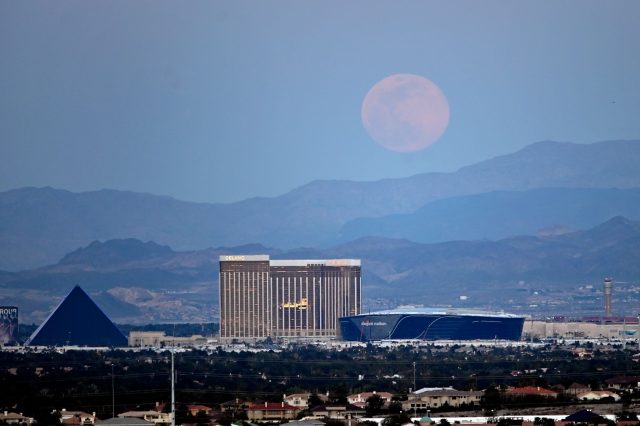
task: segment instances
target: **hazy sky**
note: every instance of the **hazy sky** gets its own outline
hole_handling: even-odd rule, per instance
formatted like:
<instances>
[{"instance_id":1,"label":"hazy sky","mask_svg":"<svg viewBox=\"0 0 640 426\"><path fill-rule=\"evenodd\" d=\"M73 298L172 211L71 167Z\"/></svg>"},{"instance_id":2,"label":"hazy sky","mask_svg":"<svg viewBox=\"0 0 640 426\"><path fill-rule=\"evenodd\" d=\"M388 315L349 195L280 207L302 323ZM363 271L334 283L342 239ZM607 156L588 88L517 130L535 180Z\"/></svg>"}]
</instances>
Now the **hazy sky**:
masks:
<instances>
[{"instance_id":1,"label":"hazy sky","mask_svg":"<svg viewBox=\"0 0 640 426\"><path fill-rule=\"evenodd\" d=\"M108 188L148 192L194 201L234 201L249 197L278 195L316 179L374 180L432 171L451 171L471 163L516 150L538 140L555 140L585 143L601 140L640 138L640 1L326 1L77 1L4 1L0 2L0 191L25 186L50 186L78 191ZM437 143L418 153L395 153L371 141L360 120L361 101L376 82L394 73L420 74L436 83L447 97L451 114L448 128Z\"/></svg>"}]
</instances>

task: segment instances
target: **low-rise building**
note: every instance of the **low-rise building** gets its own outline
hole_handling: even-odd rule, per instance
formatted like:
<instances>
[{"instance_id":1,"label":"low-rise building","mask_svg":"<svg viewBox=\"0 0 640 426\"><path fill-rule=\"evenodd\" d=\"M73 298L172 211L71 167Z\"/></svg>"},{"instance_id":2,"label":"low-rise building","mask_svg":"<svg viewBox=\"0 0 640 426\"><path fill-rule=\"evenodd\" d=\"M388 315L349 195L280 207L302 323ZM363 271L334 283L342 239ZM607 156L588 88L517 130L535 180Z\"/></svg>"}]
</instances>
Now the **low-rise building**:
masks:
<instances>
[{"instance_id":1,"label":"low-rise building","mask_svg":"<svg viewBox=\"0 0 640 426\"><path fill-rule=\"evenodd\" d=\"M304 419L302 420L293 420L286 423L284 423L280 426L324 426L325 424L322 420L314 419Z\"/></svg>"},{"instance_id":2,"label":"low-rise building","mask_svg":"<svg viewBox=\"0 0 640 426\"><path fill-rule=\"evenodd\" d=\"M583 384L577 383L573 383L565 389L563 393L566 395L576 396L583 393L588 392L592 389L588 386Z\"/></svg>"},{"instance_id":3,"label":"low-rise building","mask_svg":"<svg viewBox=\"0 0 640 426\"><path fill-rule=\"evenodd\" d=\"M350 404L326 404L318 407L312 408L312 414L316 417L322 417L330 419L342 420L358 418L363 416L367 413L363 408Z\"/></svg>"},{"instance_id":4,"label":"low-rise building","mask_svg":"<svg viewBox=\"0 0 640 426\"><path fill-rule=\"evenodd\" d=\"M618 401L622 398L618 394L608 391L590 391L577 395L578 400L591 401L602 400L607 398L611 398L615 401Z\"/></svg>"},{"instance_id":5,"label":"low-rise building","mask_svg":"<svg viewBox=\"0 0 640 426\"><path fill-rule=\"evenodd\" d=\"M518 397L535 396L539 396L549 398L557 398L558 392L543 387L535 386L526 386L524 387L511 387L506 389L505 394L508 397Z\"/></svg>"},{"instance_id":6,"label":"low-rise building","mask_svg":"<svg viewBox=\"0 0 640 426\"><path fill-rule=\"evenodd\" d=\"M296 416L300 409L292 406L283 402L279 403L273 403L265 402L263 403L250 405L247 410L247 416L250 421L273 421L292 420L296 418Z\"/></svg>"},{"instance_id":7,"label":"low-rise building","mask_svg":"<svg viewBox=\"0 0 640 426\"><path fill-rule=\"evenodd\" d=\"M165 413L152 410L146 411L130 411L118 414L118 418L136 418L145 420L145 421L153 423L157 426L167 425L171 424L171 416L169 413Z\"/></svg>"},{"instance_id":8,"label":"low-rise building","mask_svg":"<svg viewBox=\"0 0 640 426\"><path fill-rule=\"evenodd\" d=\"M25 416L21 413L18 413L5 411L0 413L0 423L9 425L14 424L20 424L18 425L27 424L31 424L35 423L34 419L30 417Z\"/></svg>"},{"instance_id":9,"label":"low-rise building","mask_svg":"<svg viewBox=\"0 0 640 426\"><path fill-rule=\"evenodd\" d=\"M214 411L213 408L208 406L202 405L190 404L192 405L187 405L187 409L192 416L196 416L199 412L203 412L207 415L212 415Z\"/></svg>"},{"instance_id":10,"label":"low-rise building","mask_svg":"<svg viewBox=\"0 0 640 426\"><path fill-rule=\"evenodd\" d=\"M97 419L95 412L91 413L92 414L81 411L67 410L63 408L59 413L60 415L60 420L63 425L80 425L85 426L90 425L94 425Z\"/></svg>"},{"instance_id":11,"label":"low-rise building","mask_svg":"<svg viewBox=\"0 0 640 426\"><path fill-rule=\"evenodd\" d=\"M348 403L361 407L365 407L368 399L375 395L379 396L384 402L384 406L388 406L391 401L393 397L393 394L386 392L380 392L375 391L371 392L365 392L354 394L347 396Z\"/></svg>"},{"instance_id":12,"label":"low-rise building","mask_svg":"<svg viewBox=\"0 0 640 426\"><path fill-rule=\"evenodd\" d=\"M115 417L117 418L112 418L101 421L97 421L95 425L106 426L153 426L153 423L140 418L133 417L129 418L125 418Z\"/></svg>"},{"instance_id":13,"label":"low-rise building","mask_svg":"<svg viewBox=\"0 0 640 426\"><path fill-rule=\"evenodd\" d=\"M621 318L622 321L614 322L604 322L604 323L585 321L551 321L528 319L525 320L522 332L525 338L587 338L610 339L625 339L629 338L636 339L640 336L640 325L637 318Z\"/></svg>"},{"instance_id":14,"label":"low-rise building","mask_svg":"<svg viewBox=\"0 0 640 426\"><path fill-rule=\"evenodd\" d=\"M609 388L621 390L625 390L636 389L640 388L640 376L618 376L610 379L605 380L605 382Z\"/></svg>"},{"instance_id":15,"label":"low-rise building","mask_svg":"<svg viewBox=\"0 0 640 426\"><path fill-rule=\"evenodd\" d=\"M310 393L296 393L298 394L283 395L283 400L285 403L297 408L304 409L308 408L308 402L311 395Z\"/></svg>"},{"instance_id":16,"label":"low-rise building","mask_svg":"<svg viewBox=\"0 0 640 426\"><path fill-rule=\"evenodd\" d=\"M478 405L484 393L481 391L461 391L448 387L446 388L423 388L409 395L407 400L402 402L402 406L404 411L419 410L424 410L434 408L439 408L443 406L458 407L464 404L469 405Z\"/></svg>"},{"instance_id":17,"label":"low-rise building","mask_svg":"<svg viewBox=\"0 0 640 426\"><path fill-rule=\"evenodd\" d=\"M236 399L220 403L220 411L223 413L232 413L232 414L246 411L250 405L254 405L250 402L241 400L237 398Z\"/></svg>"},{"instance_id":18,"label":"low-rise building","mask_svg":"<svg viewBox=\"0 0 640 426\"><path fill-rule=\"evenodd\" d=\"M207 339L201 335L194 335L187 337L168 336L162 331L130 331L128 341L128 346L135 347L159 347L182 346L186 346L203 345L207 343Z\"/></svg>"}]
</instances>

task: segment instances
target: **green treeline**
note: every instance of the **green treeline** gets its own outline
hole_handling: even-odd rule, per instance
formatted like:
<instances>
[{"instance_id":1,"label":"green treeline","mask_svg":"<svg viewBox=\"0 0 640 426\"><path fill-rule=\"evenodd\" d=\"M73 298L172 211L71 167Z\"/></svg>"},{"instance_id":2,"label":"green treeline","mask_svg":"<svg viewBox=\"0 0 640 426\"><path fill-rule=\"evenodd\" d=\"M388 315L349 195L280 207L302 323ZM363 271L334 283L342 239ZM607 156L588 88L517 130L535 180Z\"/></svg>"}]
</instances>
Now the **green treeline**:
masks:
<instances>
[{"instance_id":1,"label":"green treeline","mask_svg":"<svg viewBox=\"0 0 640 426\"><path fill-rule=\"evenodd\" d=\"M333 351L307 346L280 352L273 351L229 353L218 350L211 352L195 350L174 353L177 375L176 398L179 403L212 405L235 399L259 401L281 401L283 394L302 392L329 394L332 401L344 400L348 394L375 390L396 393L401 400L413 388L415 363L415 388L449 386L460 390L477 389L499 389L507 385L566 386L578 382L599 390L606 379L621 375L640 375L640 366L631 359L638 345L605 346L593 349L590 357L578 357L568 348L549 346L538 348L483 348L454 346L448 347L383 349L370 346L339 351ZM56 409L95 411L101 419L111 417L113 396L116 413L128 410L154 408L157 402L170 402L170 352L113 350L105 352L85 351L51 351L36 353L28 349L24 352L0 352L0 409L23 412L39 418ZM498 394L490 394L486 402L488 408L502 404Z\"/></svg>"}]
</instances>

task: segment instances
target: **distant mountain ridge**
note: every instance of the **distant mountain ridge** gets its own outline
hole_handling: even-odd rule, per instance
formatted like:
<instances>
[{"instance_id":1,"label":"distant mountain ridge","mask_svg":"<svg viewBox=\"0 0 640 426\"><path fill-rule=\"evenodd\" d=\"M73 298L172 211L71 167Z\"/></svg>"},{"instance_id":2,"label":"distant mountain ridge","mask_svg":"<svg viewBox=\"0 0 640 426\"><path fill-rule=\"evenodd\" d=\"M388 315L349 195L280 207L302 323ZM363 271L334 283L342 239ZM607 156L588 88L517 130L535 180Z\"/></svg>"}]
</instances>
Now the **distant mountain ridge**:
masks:
<instances>
[{"instance_id":1,"label":"distant mountain ridge","mask_svg":"<svg viewBox=\"0 0 640 426\"><path fill-rule=\"evenodd\" d=\"M601 301L598 294L603 278L609 276L618 281L634 284L637 292L640 268L640 223L619 216L586 230L544 237L520 236L499 240L457 241L429 244L377 237L368 237L347 243L322 253L338 257L360 256L363 260L363 272L367 298L380 298L395 302L390 305L411 304L484 307L526 313L543 308L547 315L571 315L571 311L590 310L591 315L600 313ZM576 301L578 286L588 284L596 289L580 296L592 301L588 308L581 307ZM637 297L627 308L636 315L638 302ZM553 294L556 296L543 298L542 294ZM620 299L614 303L620 309ZM465 301L458 300L464 294Z\"/></svg>"},{"instance_id":2,"label":"distant mountain ridge","mask_svg":"<svg viewBox=\"0 0 640 426\"><path fill-rule=\"evenodd\" d=\"M97 241L92 242L89 246L78 249L64 256L58 263L60 265L84 265L96 268L113 265L119 265L124 262L135 262L169 256L176 253L168 246L161 246L151 241L144 243L131 237L130 239L110 240L104 243Z\"/></svg>"},{"instance_id":3,"label":"distant mountain ridge","mask_svg":"<svg viewBox=\"0 0 640 426\"><path fill-rule=\"evenodd\" d=\"M94 296L101 307L118 321L133 323L177 321L206 322L216 321L218 257L223 254L269 254L274 258L361 258L363 274L363 299L366 305L383 298L397 304L418 303L430 306L459 305L458 295L467 295L475 307L490 306L494 309L527 310L527 300L537 292L557 292L568 298L573 297L570 289L581 283L598 283L607 275L621 281L637 282L640 271L640 223L619 216L608 221L586 230L548 237L522 236L494 241L457 241L433 244L422 244L404 240L373 237L367 237L325 249L300 249L284 251L262 246L223 247L198 251L180 252L152 243L131 239L94 242L66 257L64 261L40 269L0 275L1 302L20 306L22 318L33 321L44 318L61 297L77 284ZM127 253L135 253L136 260L128 257Z\"/></svg>"},{"instance_id":4,"label":"distant mountain ridge","mask_svg":"<svg viewBox=\"0 0 640 426\"><path fill-rule=\"evenodd\" d=\"M410 213L434 200L493 191L520 191L538 188L640 188L640 141L606 141L587 145L555 142L541 142L530 145L517 152L468 166L452 173L427 173L399 179L387 179L375 182L323 181L312 182L283 195L271 198L255 198L231 204L213 204L185 202L166 197L111 190L77 193L49 188L24 188L0 193L0 269L15 271L53 263L67 253L92 241L131 237L170 246L176 250L190 250L211 247L259 243L280 248L327 246L337 241L341 229L349 221L361 218L372 218L402 213Z\"/></svg>"},{"instance_id":5,"label":"distant mountain ridge","mask_svg":"<svg viewBox=\"0 0 640 426\"><path fill-rule=\"evenodd\" d=\"M389 238L402 238L425 243L456 240L483 239L498 239L521 235L534 235L554 226L557 230L564 228L564 232L591 227L619 215L640 221L640 188L629 189L589 188L543 188L524 191L499 191L437 200L429 203L412 213L391 215L378 218L361 218L347 222L341 231L341 238L346 241L368 236L381 236Z\"/></svg>"},{"instance_id":6,"label":"distant mountain ridge","mask_svg":"<svg viewBox=\"0 0 640 426\"><path fill-rule=\"evenodd\" d=\"M261 253L277 255L279 250L258 245L251 245L179 252L151 241L145 242L129 238L93 242L64 256L60 262L36 269L12 273L0 272L0 303L15 303L20 309L22 321L37 321L47 316L49 311L75 285L79 285L92 296L105 312L121 321L132 323L161 321L210 321L217 295L215 288L218 272L218 257L223 254L240 254Z\"/></svg>"}]
</instances>

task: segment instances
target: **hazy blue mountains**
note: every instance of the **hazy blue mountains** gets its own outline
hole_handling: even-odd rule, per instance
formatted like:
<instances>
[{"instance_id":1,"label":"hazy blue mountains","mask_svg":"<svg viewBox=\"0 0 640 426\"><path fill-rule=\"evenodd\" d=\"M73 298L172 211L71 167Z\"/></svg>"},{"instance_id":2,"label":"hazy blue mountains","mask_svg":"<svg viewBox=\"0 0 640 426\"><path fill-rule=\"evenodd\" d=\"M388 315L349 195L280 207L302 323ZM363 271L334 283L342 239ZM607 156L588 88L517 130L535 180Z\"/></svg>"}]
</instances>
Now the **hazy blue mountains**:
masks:
<instances>
[{"instance_id":1,"label":"hazy blue mountains","mask_svg":"<svg viewBox=\"0 0 640 426\"><path fill-rule=\"evenodd\" d=\"M587 228L619 215L634 219L640 219L640 189L545 188L525 191L499 191L437 200L430 203L412 213L391 215L378 218L359 218L346 223L341 232L341 237L346 241L368 236L378 236L407 239L418 242L431 242L473 239L496 239L519 235L556 234Z\"/></svg>"},{"instance_id":2,"label":"hazy blue mountains","mask_svg":"<svg viewBox=\"0 0 640 426\"><path fill-rule=\"evenodd\" d=\"M0 269L15 271L54 263L67 253L96 240L135 238L170 246L177 251L257 243L283 248L329 246L349 235L362 235L366 229L354 222L345 227L348 222L361 218L378 218L395 214L410 214L423 207L432 212L441 209L466 220L463 212L452 213L453 204L472 202L468 200L451 201L447 209L444 205L428 206L432 201L497 191L524 191L541 188L640 188L640 141L606 141L587 145L555 142L535 143L515 153L498 157L469 166L452 173L427 173L399 179L388 179L374 182L316 181L280 196L271 198L255 198L228 204L191 203L160 196L111 190L76 193L50 188L24 188L0 193ZM512 227L513 231L527 231L537 227L579 228L582 223L564 222L558 217L546 224L539 220L534 224ZM447 238L475 238L477 234L465 234L463 225L458 232L445 232L439 236L425 227L424 240ZM625 214L635 218L629 208L622 211L612 210L612 214ZM433 228L437 227L435 217L425 214ZM497 229L495 223L485 223L485 230ZM487 233L486 238L496 238L500 236ZM412 221L419 222L420 211ZM592 220L605 217L593 214ZM445 222L443 227L455 226Z\"/></svg>"}]
</instances>

